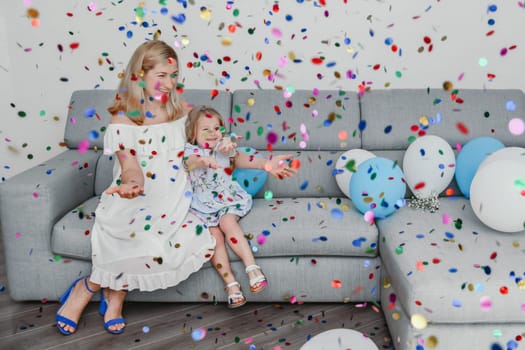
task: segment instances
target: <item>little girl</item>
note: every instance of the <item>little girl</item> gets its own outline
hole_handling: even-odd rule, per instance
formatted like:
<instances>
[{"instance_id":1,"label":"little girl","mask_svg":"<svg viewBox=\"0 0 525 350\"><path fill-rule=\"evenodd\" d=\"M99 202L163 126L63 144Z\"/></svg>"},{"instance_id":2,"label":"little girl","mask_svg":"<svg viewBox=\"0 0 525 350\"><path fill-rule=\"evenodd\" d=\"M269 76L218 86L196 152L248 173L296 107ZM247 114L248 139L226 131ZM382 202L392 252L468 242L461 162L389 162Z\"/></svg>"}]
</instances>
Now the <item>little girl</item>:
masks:
<instances>
[{"instance_id":1,"label":"little girl","mask_svg":"<svg viewBox=\"0 0 525 350\"><path fill-rule=\"evenodd\" d=\"M292 155L284 155L274 156L269 159L254 157L236 150L237 145L228 137L223 137L225 126L221 116L215 109L204 106L196 106L190 111L186 124L186 136L188 140L185 147L184 162L189 173L193 191L191 210L204 221L210 232L216 239L215 253L211 261L224 282L228 293L228 308L235 308L244 305L247 301L231 269L225 242L225 239L231 248L240 258L245 266L245 270L248 275L251 293L261 292L268 284L267 279L259 266L255 264L255 259L238 221L249 212L252 206L252 198L232 177L233 167L257 169L263 169L279 179L294 175L297 170L289 166L287 161Z\"/></svg>"}]
</instances>

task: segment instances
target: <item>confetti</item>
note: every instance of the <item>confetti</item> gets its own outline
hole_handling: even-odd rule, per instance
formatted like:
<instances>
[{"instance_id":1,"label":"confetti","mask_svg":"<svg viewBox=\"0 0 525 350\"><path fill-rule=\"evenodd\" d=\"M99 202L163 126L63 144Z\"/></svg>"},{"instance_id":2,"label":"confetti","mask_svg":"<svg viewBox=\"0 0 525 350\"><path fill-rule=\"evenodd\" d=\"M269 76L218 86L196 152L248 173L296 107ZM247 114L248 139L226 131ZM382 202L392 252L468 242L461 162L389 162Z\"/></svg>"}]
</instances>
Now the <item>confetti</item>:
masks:
<instances>
[{"instance_id":1,"label":"confetti","mask_svg":"<svg viewBox=\"0 0 525 350\"><path fill-rule=\"evenodd\" d=\"M426 318L422 315L417 313L411 316L411 323L413 327L419 330L425 329L426 328L428 323Z\"/></svg>"},{"instance_id":2,"label":"confetti","mask_svg":"<svg viewBox=\"0 0 525 350\"><path fill-rule=\"evenodd\" d=\"M198 341L200 341L204 339L206 335L206 329L202 328L198 328L194 330L193 330L191 334L193 340L197 342Z\"/></svg>"}]
</instances>

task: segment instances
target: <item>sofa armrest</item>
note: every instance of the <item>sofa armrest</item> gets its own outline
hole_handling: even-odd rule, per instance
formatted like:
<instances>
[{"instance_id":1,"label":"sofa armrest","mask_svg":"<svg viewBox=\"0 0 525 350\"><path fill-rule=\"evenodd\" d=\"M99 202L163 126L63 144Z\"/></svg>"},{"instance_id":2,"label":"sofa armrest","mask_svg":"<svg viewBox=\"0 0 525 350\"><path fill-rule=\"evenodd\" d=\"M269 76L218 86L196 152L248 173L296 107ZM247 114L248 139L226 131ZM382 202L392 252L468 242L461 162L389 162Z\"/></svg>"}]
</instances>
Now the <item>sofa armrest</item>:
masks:
<instances>
[{"instance_id":1,"label":"sofa armrest","mask_svg":"<svg viewBox=\"0 0 525 350\"><path fill-rule=\"evenodd\" d=\"M94 195L94 182L97 160L102 152L92 152L80 153L76 150L67 150L62 153L41 164L16 175L0 185L0 222L3 238L9 292L13 299L18 300L36 299L28 296L29 290L44 285L53 284L54 276L49 276L49 264L56 260L51 250L51 234L54 224L68 211Z\"/></svg>"}]
</instances>

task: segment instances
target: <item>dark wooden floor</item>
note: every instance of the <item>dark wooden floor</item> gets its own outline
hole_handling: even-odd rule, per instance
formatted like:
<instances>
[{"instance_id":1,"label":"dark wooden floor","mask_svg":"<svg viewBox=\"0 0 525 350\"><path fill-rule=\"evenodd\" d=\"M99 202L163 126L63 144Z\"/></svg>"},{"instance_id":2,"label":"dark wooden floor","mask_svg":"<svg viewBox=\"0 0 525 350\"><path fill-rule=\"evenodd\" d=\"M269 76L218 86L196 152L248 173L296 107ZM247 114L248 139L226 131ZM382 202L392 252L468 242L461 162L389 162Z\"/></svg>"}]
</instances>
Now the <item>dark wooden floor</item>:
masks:
<instances>
[{"instance_id":1,"label":"dark wooden floor","mask_svg":"<svg viewBox=\"0 0 525 350\"><path fill-rule=\"evenodd\" d=\"M97 304L90 302L79 324L79 328L75 334L68 336L61 335L56 328L54 318L59 305L55 302L14 302L9 298L2 242L0 234L0 349L149 349L224 349L275 350L298 349L310 338L329 329L340 328L350 328L368 335L380 349L393 349L383 315L378 305L371 303L366 304L340 303L306 303L301 305L286 303L250 303L236 310L228 310L224 304L200 303L125 303L125 314L128 324L124 333L120 335L110 335L104 330L102 317L98 313ZM192 336L202 335L205 330L205 336L201 339L194 340Z\"/></svg>"}]
</instances>

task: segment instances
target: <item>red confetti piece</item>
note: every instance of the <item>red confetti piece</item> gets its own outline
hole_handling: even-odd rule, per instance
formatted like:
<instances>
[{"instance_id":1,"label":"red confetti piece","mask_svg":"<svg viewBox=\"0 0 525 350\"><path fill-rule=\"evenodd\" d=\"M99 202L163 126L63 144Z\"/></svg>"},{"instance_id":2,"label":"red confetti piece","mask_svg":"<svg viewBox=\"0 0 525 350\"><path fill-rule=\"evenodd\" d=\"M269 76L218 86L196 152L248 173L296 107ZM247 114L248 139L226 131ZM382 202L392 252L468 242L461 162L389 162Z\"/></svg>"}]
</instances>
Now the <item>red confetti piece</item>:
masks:
<instances>
[{"instance_id":1,"label":"red confetti piece","mask_svg":"<svg viewBox=\"0 0 525 350\"><path fill-rule=\"evenodd\" d=\"M212 100L217 96L219 95L219 91L216 89L212 89L210 93L211 95Z\"/></svg>"},{"instance_id":2,"label":"red confetti piece","mask_svg":"<svg viewBox=\"0 0 525 350\"><path fill-rule=\"evenodd\" d=\"M300 161L299 159L295 159L290 162L290 166L295 169L299 169L300 167Z\"/></svg>"},{"instance_id":3,"label":"red confetti piece","mask_svg":"<svg viewBox=\"0 0 525 350\"><path fill-rule=\"evenodd\" d=\"M459 122L456 125L457 128L462 134L467 135L469 132L468 128L463 123Z\"/></svg>"},{"instance_id":4,"label":"red confetti piece","mask_svg":"<svg viewBox=\"0 0 525 350\"><path fill-rule=\"evenodd\" d=\"M332 282L332 288L333 288L337 289L342 287L342 282L340 280L336 279L335 278Z\"/></svg>"},{"instance_id":5,"label":"red confetti piece","mask_svg":"<svg viewBox=\"0 0 525 350\"><path fill-rule=\"evenodd\" d=\"M323 63L323 59L318 57L315 57L311 59L311 62L314 64L319 65Z\"/></svg>"},{"instance_id":6,"label":"red confetti piece","mask_svg":"<svg viewBox=\"0 0 525 350\"><path fill-rule=\"evenodd\" d=\"M230 240L233 244L237 244L238 242L238 241L235 237L231 237Z\"/></svg>"},{"instance_id":7,"label":"red confetti piece","mask_svg":"<svg viewBox=\"0 0 525 350\"><path fill-rule=\"evenodd\" d=\"M425 182L421 182L417 183L414 187L415 190L418 190L424 188L426 186Z\"/></svg>"},{"instance_id":8,"label":"red confetti piece","mask_svg":"<svg viewBox=\"0 0 525 350\"><path fill-rule=\"evenodd\" d=\"M79 43L78 42L74 42L70 44L69 47L73 50L78 48L79 47Z\"/></svg>"}]
</instances>

